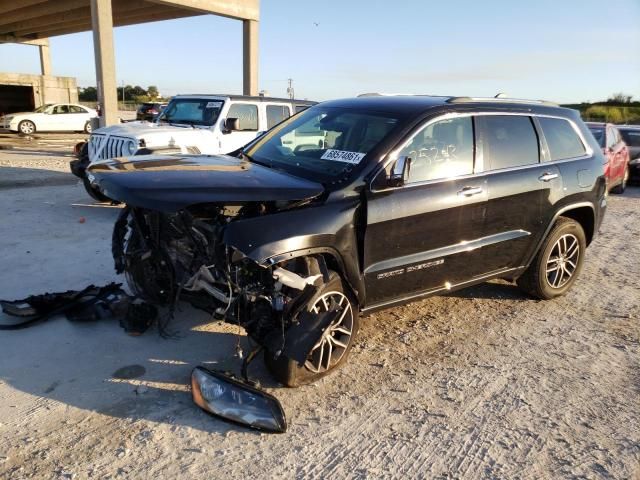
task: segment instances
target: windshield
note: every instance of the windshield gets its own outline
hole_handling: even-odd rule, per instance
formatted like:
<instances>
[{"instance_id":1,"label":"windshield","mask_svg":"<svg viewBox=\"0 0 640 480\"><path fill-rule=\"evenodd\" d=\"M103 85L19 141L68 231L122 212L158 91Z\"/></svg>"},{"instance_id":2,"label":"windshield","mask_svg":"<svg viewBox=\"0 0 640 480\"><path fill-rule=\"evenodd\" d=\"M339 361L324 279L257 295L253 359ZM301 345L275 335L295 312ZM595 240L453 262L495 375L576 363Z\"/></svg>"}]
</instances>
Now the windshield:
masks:
<instances>
[{"instance_id":1,"label":"windshield","mask_svg":"<svg viewBox=\"0 0 640 480\"><path fill-rule=\"evenodd\" d=\"M351 173L369 152L375 148L396 126L398 119L387 116L382 112L362 113L346 109L317 106L308 109L280 124L255 143L250 145L246 153L256 162L284 170L302 177L327 182Z\"/></svg>"},{"instance_id":2,"label":"windshield","mask_svg":"<svg viewBox=\"0 0 640 480\"><path fill-rule=\"evenodd\" d=\"M598 143L599 143L600 147L604 148L605 144L605 129L601 127L589 127L590 130L593 135Z\"/></svg>"},{"instance_id":3,"label":"windshield","mask_svg":"<svg viewBox=\"0 0 640 480\"><path fill-rule=\"evenodd\" d=\"M42 113L46 110L52 106L52 104L47 104L43 105L34 110L34 113Z\"/></svg>"},{"instance_id":4,"label":"windshield","mask_svg":"<svg viewBox=\"0 0 640 480\"><path fill-rule=\"evenodd\" d=\"M192 98L173 99L162 112L158 119L160 123L166 122L173 124L180 124L206 126L212 126L217 120L224 103L224 100L197 99Z\"/></svg>"},{"instance_id":5,"label":"windshield","mask_svg":"<svg viewBox=\"0 0 640 480\"><path fill-rule=\"evenodd\" d=\"M640 128L636 129L619 129L620 132L625 142L629 146L636 147L640 147Z\"/></svg>"}]
</instances>

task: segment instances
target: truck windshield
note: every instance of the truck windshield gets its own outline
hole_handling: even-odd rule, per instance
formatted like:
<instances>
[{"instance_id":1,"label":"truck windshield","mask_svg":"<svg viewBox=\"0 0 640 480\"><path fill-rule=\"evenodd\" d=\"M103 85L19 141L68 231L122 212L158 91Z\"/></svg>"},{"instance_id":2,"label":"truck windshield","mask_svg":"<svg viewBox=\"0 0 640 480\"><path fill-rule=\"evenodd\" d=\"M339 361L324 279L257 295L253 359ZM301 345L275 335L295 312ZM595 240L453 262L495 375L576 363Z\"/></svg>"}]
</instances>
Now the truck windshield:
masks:
<instances>
[{"instance_id":1,"label":"truck windshield","mask_svg":"<svg viewBox=\"0 0 640 480\"><path fill-rule=\"evenodd\" d=\"M379 112L366 113L342 108L315 106L285 121L271 130L246 150L246 154L256 162L284 170L301 177L328 182L349 174L355 170L367 154L377 146L394 128L398 124L398 120Z\"/></svg>"},{"instance_id":2,"label":"truck windshield","mask_svg":"<svg viewBox=\"0 0 640 480\"><path fill-rule=\"evenodd\" d=\"M212 126L216 121L224 104L223 100L200 99L194 98L178 98L171 101L159 116L157 122L162 123L179 124L205 126Z\"/></svg>"}]
</instances>

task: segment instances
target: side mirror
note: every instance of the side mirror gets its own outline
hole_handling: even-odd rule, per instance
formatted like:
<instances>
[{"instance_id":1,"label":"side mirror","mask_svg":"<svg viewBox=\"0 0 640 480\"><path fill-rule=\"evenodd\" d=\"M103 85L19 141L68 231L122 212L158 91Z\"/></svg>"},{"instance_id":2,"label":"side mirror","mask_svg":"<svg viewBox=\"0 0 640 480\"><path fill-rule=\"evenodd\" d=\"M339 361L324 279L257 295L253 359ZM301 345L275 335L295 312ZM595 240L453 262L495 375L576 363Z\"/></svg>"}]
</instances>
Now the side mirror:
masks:
<instances>
[{"instance_id":1,"label":"side mirror","mask_svg":"<svg viewBox=\"0 0 640 480\"><path fill-rule=\"evenodd\" d=\"M229 117L231 118L227 118L224 122L224 133L229 133L233 131L237 131L241 129L240 128L239 119L237 118Z\"/></svg>"},{"instance_id":2,"label":"side mirror","mask_svg":"<svg viewBox=\"0 0 640 480\"><path fill-rule=\"evenodd\" d=\"M407 181L409 177L410 168L411 164L411 158L407 156L400 156L393 165L392 170L388 179L388 186L392 187L396 187L403 186Z\"/></svg>"}]
</instances>

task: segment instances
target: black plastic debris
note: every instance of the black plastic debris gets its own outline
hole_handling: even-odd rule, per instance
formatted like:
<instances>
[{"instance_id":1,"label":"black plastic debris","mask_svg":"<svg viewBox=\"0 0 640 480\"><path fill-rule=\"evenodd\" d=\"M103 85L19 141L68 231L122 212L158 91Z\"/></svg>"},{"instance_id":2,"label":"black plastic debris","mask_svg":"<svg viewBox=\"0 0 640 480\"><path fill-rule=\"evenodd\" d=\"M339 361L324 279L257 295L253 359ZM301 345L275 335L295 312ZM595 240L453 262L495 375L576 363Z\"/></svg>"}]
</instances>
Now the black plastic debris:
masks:
<instances>
[{"instance_id":1,"label":"black plastic debris","mask_svg":"<svg viewBox=\"0 0 640 480\"><path fill-rule=\"evenodd\" d=\"M128 302L128 296L121 287L121 283L111 283L101 287L91 285L82 290L69 290L64 292L50 293L29 296L23 299L10 301L0 300L1 309L8 317L0 318L0 329L17 329L24 328L33 324L47 320L55 315L64 314L71 320L82 321L93 320L113 314L112 308L116 309L121 308L124 302Z\"/></svg>"},{"instance_id":2,"label":"black plastic debris","mask_svg":"<svg viewBox=\"0 0 640 480\"><path fill-rule=\"evenodd\" d=\"M120 318L120 326L124 329L127 334L134 336L138 336L145 332L154 322L158 315L158 310L154 305L139 300L135 300L129 304L126 314Z\"/></svg>"}]
</instances>

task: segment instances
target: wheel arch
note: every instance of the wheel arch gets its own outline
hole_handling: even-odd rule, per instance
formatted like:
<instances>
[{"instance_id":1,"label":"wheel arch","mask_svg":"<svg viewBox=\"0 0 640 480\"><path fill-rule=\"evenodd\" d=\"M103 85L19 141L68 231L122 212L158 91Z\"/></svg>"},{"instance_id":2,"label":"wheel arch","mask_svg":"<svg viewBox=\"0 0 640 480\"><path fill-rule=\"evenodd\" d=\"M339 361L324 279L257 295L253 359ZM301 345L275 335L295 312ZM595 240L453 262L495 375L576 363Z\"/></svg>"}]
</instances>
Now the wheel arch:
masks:
<instances>
[{"instance_id":1,"label":"wheel arch","mask_svg":"<svg viewBox=\"0 0 640 480\"><path fill-rule=\"evenodd\" d=\"M581 225L585 233L587 246L589 246L594 237L595 229L595 212L593 207L589 203L588 205L573 207L563 211L555 217L553 223L555 223L560 216L572 219Z\"/></svg>"},{"instance_id":2,"label":"wheel arch","mask_svg":"<svg viewBox=\"0 0 640 480\"><path fill-rule=\"evenodd\" d=\"M304 257L321 256L324 260L328 269L332 270L338 273L347 285L351 292L350 292L357 301L360 309L364 303L364 292L361 286L361 281L359 277L352 272L338 251L331 247L313 247L289 252L270 257L266 263L273 264Z\"/></svg>"},{"instance_id":3,"label":"wheel arch","mask_svg":"<svg viewBox=\"0 0 640 480\"><path fill-rule=\"evenodd\" d=\"M594 237L596 222L596 211L594 205L589 202L582 202L571 204L561 208L556 212L536 246L523 266L523 269L528 267L534 259L559 218L562 217L571 218L580 224L584 231L588 247Z\"/></svg>"}]
</instances>

